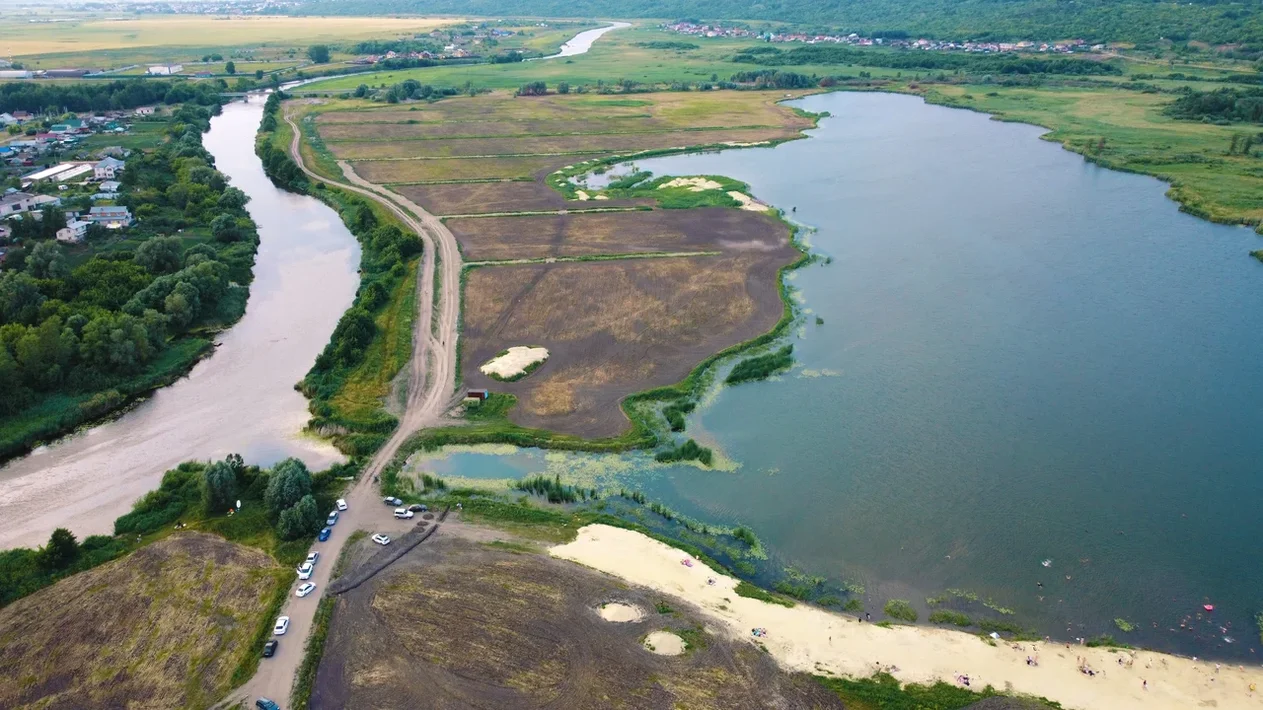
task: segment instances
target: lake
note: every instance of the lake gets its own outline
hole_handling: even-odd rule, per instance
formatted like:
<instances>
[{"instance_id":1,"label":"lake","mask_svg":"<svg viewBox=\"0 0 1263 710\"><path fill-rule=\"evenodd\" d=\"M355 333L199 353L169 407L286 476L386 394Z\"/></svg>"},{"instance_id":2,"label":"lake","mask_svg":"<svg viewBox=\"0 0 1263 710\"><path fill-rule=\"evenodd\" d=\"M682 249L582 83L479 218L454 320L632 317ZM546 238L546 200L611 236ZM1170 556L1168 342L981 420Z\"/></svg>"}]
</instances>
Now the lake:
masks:
<instances>
[{"instance_id":1,"label":"lake","mask_svg":"<svg viewBox=\"0 0 1263 710\"><path fill-rule=\"evenodd\" d=\"M1263 266L1247 254L1263 244L1249 229L1211 224L1179 212L1158 180L1101 169L1039 137L1043 128L991 121L986 115L923 104L916 96L836 92L792 102L806 110L831 112L809 138L779 146L636 161L656 174L720 174L749 182L755 195L817 230L804 236L832 264L807 266L790 277L808 315L791 338L799 365L775 380L720 390L690 419L689 432L740 464L734 472L658 466L640 456L610 458L598 480L642 488L650 497L699 520L752 526L770 550L772 569L788 567L865 586L867 608L876 614L886 598L911 599L926 617L925 598L954 587L1013 610L1017 622L1063 640L1109 633L1128 643L1196 655L1255 658L1259 640L1252 616L1263 609L1263 475ZM438 473L504 477L565 468L566 455L528 451L506 456L459 453L423 464ZM579 457L572 467L594 465L601 457ZM1118 617L1137 627L1125 634L1113 622Z\"/></svg>"},{"instance_id":2,"label":"lake","mask_svg":"<svg viewBox=\"0 0 1263 710\"><path fill-rule=\"evenodd\" d=\"M247 208L258 225L261 240L245 316L216 339L216 352L195 366L189 376L160 391L119 418L41 448L0 468L0 549L43 544L55 527L67 527L79 536L112 532L114 519L129 510L133 501L159 485L163 473L185 460L221 458L236 451L252 464L267 465L294 455L316 470L343 459L333 446L300 433L308 418L307 400L292 387L301 380L327 342L341 314L350 306L358 283L359 245L334 211L315 199L278 190L269 182L252 147L262 113L263 96L227 105L204 137L204 145L215 158L217 168L252 199Z\"/></svg>"}]
</instances>

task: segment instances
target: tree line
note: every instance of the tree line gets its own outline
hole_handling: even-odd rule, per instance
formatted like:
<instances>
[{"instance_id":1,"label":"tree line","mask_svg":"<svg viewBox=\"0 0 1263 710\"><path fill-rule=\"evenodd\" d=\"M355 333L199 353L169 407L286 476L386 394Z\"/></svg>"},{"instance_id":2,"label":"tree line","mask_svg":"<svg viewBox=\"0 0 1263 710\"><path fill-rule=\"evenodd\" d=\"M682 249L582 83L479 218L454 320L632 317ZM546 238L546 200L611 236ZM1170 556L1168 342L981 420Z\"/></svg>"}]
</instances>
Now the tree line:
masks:
<instances>
[{"instance_id":1,"label":"tree line","mask_svg":"<svg viewBox=\"0 0 1263 710\"><path fill-rule=\"evenodd\" d=\"M1184 120L1205 120L1223 122L1238 122L1263 123L1263 88L1223 88L1210 91L1200 91L1187 89L1174 101L1163 110L1167 115Z\"/></svg>"},{"instance_id":2,"label":"tree line","mask_svg":"<svg viewBox=\"0 0 1263 710\"><path fill-rule=\"evenodd\" d=\"M784 50L768 45L761 45L738 51L732 58L734 62L773 66L812 65L854 65L913 70L962 71L977 74L1120 75L1123 70L1114 63L1083 59L1026 57L1010 53L998 54L971 54L955 52L932 52L916 50L866 50L837 45L806 45Z\"/></svg>"},{"instance_id":3,"label":"tree line","mask_svg":"<svg viewBox=\"0 0 1263 710\"><path fill-rule=\"evenodd\" d=\"M227 84L221 81L205 81L199 82L131 79L108 81L88 81L71 83L22 81L0 84L0 112L26 111L32 113L54 113L126 110L148 105L163 104L172 105L189 103L204 106L220 104L219 94L227 88Z\"/></svg>"},{"instance_id":4,"label":"tree line","mask_svg":"<svg viewBox=\"0 0 1263 710\"><path fill-rule=\"evenodd\" d=\"M129 207L141 221L127 230L124 248L96 253L76 264L43 226L38 234L17 230L23 237L20 248L11 249L0 273L0 392L0 430L8 417L62 395L99 395L78 406L83 416L66 415L71 425L98 413L102 403L117 405L124 396L112 388L144 372L173 342L197 326L234 322L244 310L245 290L230 283L249 283L257 238L254 224L244 209L247 199L243 192L229 186L200 142L215 104L212 108L186 105L175 112L165 128L166 141L153 152L137 152L128 158L121 180L123 187L119 202ZM48 214L55 224L65 223L62 214ZM188 230L183 238L165 235L181 229ZM199 233L205 241L186 246Z\"/></svg>"}]
</instances>

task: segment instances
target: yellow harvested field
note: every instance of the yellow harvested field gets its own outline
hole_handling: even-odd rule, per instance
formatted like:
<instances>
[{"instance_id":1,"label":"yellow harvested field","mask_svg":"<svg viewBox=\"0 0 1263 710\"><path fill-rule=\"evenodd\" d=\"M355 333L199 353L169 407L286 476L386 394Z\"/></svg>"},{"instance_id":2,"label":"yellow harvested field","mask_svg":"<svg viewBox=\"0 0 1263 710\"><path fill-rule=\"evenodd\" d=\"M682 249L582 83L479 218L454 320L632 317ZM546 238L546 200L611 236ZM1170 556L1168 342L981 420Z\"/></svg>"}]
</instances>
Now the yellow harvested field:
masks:
<instances>
[{"instance_id":1,"label":"yellow harvested field","mask_svg":"<svg viewBox=\"0 0 1263 710\"><path fill-rule=\"evenodd\" d=\"M20 56L53 53L163 46L203 47L260 44L323 42L343 43L348 40L368 38L387 38L431 30L436 27L462 21L454 18L303 17L257 16L214 17L191 15L179 15L120 20L102 19L52 23L0 23L0 56Z\"/></svg>"}]
</instances>

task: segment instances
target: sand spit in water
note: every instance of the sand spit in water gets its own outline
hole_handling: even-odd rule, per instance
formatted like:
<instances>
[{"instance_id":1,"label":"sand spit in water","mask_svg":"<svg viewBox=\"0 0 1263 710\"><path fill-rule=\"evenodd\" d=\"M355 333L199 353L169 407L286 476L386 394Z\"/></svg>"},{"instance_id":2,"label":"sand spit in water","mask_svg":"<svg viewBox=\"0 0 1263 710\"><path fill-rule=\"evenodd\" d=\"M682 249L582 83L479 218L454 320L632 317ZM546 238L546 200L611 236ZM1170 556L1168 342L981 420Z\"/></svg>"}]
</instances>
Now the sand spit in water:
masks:
<instances>
[{"instance_id":1,"label":"sand spit in water","mask_svg":"<svg viewBox=\"0 0 1263 710\"><path fill-rule=\"evenodd\" d=\"M968 676L971 688L994 687L1047 698L1081 710L1184 710L1198 707L1263 708L1263 696L1250 688L1263 683L1263 668L1228 666L1146 651L1121 651L1045 642L995 642L961 631L913 626L885 628L803 604L788 608L736 595L737 580L707 568L683 552L633 531L602 525L581 527L574 542L552 548L550 554L608 573L626 581L690 601L715 622L713 631L752 641L752 628L766 629L766 634L757 640L786 670L865 677L882 668L904 682L958 682L958 676ZM1028 665L1027 657L1038 659L1038 665Z\"/></svg>"},{"instance_id":2,"label":"sand spit in water","mask_svg":"<svg viewBox=\"0 0 1263 710\"><path fill-rule=\"evenodd\" d=\"M689 187L690 192L700 192L708 190L719 190L723 188L723 185L713 180L701 177L693 177L689 178L676 178L667 182L660 184L657 189L663 189L679 187Z\"/></svg>"}]
</instances>

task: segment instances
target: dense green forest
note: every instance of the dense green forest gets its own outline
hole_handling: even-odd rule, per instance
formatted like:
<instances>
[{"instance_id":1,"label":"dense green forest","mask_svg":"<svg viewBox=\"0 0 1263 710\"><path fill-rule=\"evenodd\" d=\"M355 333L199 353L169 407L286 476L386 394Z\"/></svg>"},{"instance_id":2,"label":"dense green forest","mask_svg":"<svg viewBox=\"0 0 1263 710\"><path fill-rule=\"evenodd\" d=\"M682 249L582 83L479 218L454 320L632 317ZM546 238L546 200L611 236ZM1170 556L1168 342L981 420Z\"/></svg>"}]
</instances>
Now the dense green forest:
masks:
<instances>
[{"instance_id":1,"label":"dense green forest","mask_svg":"<svg viewBox=\"0 0 1263 710\"><path fill-rule=\"evenodd\" d=\"M870 34L894 31L943 39L1044 40L1079 38L1094 42L1115 41L1151 45L1163 39L1178 41L1194 40L1215 44L1252 44L1256 52L1263 49L1263 4L1256 0L1233 2L1210 0L1183 3L1128 0L832 0L776 0L755 4L730 0L311 0L292 10L297 14L324 15L439 14L474 16L612 17L715 20L777 21Z\"/></svg>"},{"instance_id":2,"label":"dense green forest","mask_svg":"<svg viewBox=\"0 0 1263 710\"><path fill-rule=\"evenodd\" d=\"M165 127L166 140L154 151L133 153L126 162L119 200L139 221L117 235L90 234L87 244L68 249L49 237L50 227L14 230L23 240L10 250L0 272L0 392L0 457L18 453L39 438L53 435L120 406L131 396L161 383L147 379L153 368L181 371L208 342L188 334L235 321L244 311L247 289L239 284L249 284L258 239L254 224L245 211L246 194L228 184L200 140L218 106L184 105L174 111ZM178 358L164 357L178 341Z\"/></svg>"}]
</instances>

